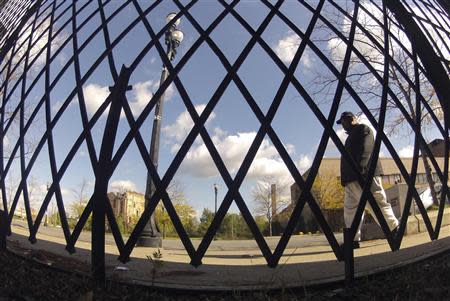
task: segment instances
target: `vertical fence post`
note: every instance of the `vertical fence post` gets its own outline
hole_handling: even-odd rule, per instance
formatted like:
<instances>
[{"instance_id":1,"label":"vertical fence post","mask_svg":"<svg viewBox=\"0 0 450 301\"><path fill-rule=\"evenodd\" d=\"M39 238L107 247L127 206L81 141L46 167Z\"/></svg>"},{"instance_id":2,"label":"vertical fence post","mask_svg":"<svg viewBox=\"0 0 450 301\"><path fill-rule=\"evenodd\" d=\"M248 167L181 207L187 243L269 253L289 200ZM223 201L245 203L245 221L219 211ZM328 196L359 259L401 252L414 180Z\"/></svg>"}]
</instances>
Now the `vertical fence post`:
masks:
<instances>
[{"instance_id":1,"label":"vertical fence post","mask_svg":"<svg viewBox=\"0 0 450 301\"><path fill-rule=\"evenodd\" d=\"M107 99L111 103L105 127L97 166L95 174L96 175L94 192L91 198L92 202L92 236L91 255L92 275L97 285L104 286L106 278L105 265L105 228L107 193L109 181L114 171L111 167L111 163L113 155L113 151L122 107L122 102L125 101L125 92L129 89L128 84L131 70L123 66L119 76L114 86L110 88L111 92Z\"/></svg>"},{"instance_id":2,"label":"vertical fence post","mask_svg":"<svg viewBox=\"0 0 450 301\"><path fill-rule=\"evenodd\" d=\"M2 210L0 210L0 251L2 251L6 250L6 238L8 229L7 216L6 211Z\"/></svg>"},{"instance_id":3,"label":"vertical fence post","mask_svg":"<svg viewBox=\"0 0 450 301\"><path fill-rule=\"evenodd\" d=\"M103 204L104 200L97 195L99 194L93 196L92 230L91 259L92 275L96 284L102 285L105 280L105 205Z\"/></svg>"},{"instance_id":4,"label":"vertical fence post","mask_svg":"<svg viewBox=\"0 0 450 301\"><path fill-rule=\"evenodd\" d=\"M354 278L354 263L353 242L353 238L351 237L351 233L350 228L344 228L344 245L343 249L345 266L345 283L346 287L348 287L352 285Z\"/></svg>"}]
</instances>

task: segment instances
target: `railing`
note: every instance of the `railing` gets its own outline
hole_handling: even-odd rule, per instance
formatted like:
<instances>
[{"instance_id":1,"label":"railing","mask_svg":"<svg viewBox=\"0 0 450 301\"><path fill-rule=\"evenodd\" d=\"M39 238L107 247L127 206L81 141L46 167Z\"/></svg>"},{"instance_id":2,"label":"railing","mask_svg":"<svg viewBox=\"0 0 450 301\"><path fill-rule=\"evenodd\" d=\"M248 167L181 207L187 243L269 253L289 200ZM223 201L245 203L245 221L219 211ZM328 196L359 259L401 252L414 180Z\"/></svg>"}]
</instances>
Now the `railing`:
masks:
<instances>
[{"instance_id":1,"label":"railing","mask_svg":"<svg viewBox=\"0 0 450 301\"><path fill-rule=\"evenodd\" d=\"M10 27L1 45L0 62L2 108L0 126L1 177L0 185L4 214L0 219L0 246L6 243L1 233L8 232L19 200L23 199L30 234L29 239L33 244L51 199L55 197L68 252L75 252L75 244L91 213L93 217L92 240L92 270L95 278L105 280L105 217L109 222L122 262L128 261L138 239L161 199L194 266L199 266L219 227L234 200L269 266L277 266L306 204L311 208L337 259L346 261L346 279L353 278L353 251L351 244L367 201L371 205L393 251L399 249L405 230L411 203L415 200L423 217L431 240L439 238L445 200L441 201L436 226L432 224L414 186L420 151L425 152L442 185L440 200L448 197L449 119L448 101L450 97L450 13L448 4L445 0L381 1L299 1L295 4L310 16L305 30L282 10L285 1L260 1L265 13L258 27L251 26L237 8L240 1L218 1L214 3L220 12L205 29L195 18L194 10L201 5L200 1L183 2L176 0L169 3L178 12L172 21L156 31L153 19L163 5L163 1L155 1L150 4L133 0L84 2L42 1L23 2L10 0L0 13L4 15L8 6L20 11ZM267 134L301 192L288 223L275 250L269 248L239 190ZM187 153L200 135L228 190L199 246L195 249L178 216L167 190ZM342 157L352 163L353 170L358 172L360 185L364 190L352 227L344 230L345 246L342 251L312 192L312 187L330 139L336 146ZM204 125L231 84L236 86L260 124L255 137L234 178ZM156 189L128 240L124 242L107 195L109 181L131 143L135 143ZM151 160L140 131L159 99L174 84L194 124L165 173L160 175ZM295 90L324 129L307 178L303 177L272 124L289 86ZM386 147L409 187L398 236L393 237L369 188L382 143ZM376 131L375 146L367 178L361 174L333 128L343 97L349 97L366 116ZM85 209L72 232L69 227L61 185L61 181L83 143L86 144L95 179L95 188ZM226 72L203 111L199 115L180 75L194 54L205 44L210 49ZM260 48L282 74L282 80L265 114L238 72L256 46ZM148 101L136 119L133 113L127 93L130 77L141 70L145 57L154 50L170 74ZM296 74L302 58L307 56L310 51L334 78L335 86L329 111L325 113ZM413 166L410 171L405 168L393 143L384 132L388 109L393 105L400 111L408 127L414 134ZM62 117L74 98L78 98L82 130L58 166L55 150L54 130L64 122ZM198 36L173 65L160 42L166 30L182 17ZM214 31L228 17L245 30L251 37L233 63L213 38ZM113 84L106 99L89 120L83 87L104 62L108 65ZM299 37L299 45L287 66L263 37L263 33L275 19ZM29 189L30 175L36 168L37 157L46 151L49 158L48 170L51 174L51 183L33 222ZM377 119L351 80L351 67L357 61L382 88ZM439 166L427 144L421 126L424 111L435 126L434 130L445 142L445 166ZM322 25L344 46L342 59L337 65L313 39L314 31ZM116 52L121 41L129 36L138 25L149 38L141 46L140 52L125 63ZM56 112L51 111L59 81L71 71L75 71L74 84ZM399 91L390 84L391 69L405 81L413 96L412 111L399 97ZM41 111L46 123L33 150L27 148L26 139ZM92 132L109 106L100 152L96 154L95 141ZM132 10L135 16L113 37L110 27L125 10ZM382 55L378 65L365 56L358 41L361 37ZM90 43L97 37L104 39L104 48L90 54L92 63L83 62ZM443 115L438 115L435 103L431 106L423 89L423 79L432 88ZM8 195L6 180L15 170L20 170L20 180L13 194ZM123 141L116 141L121 110L130 128ZM333 23L327 9L344 18L347 32ZM395 51L400 51L412 69L405 70L395 56ZM18 127L18 141L9 141L6 154L6 137L13 132ZM379 37L358 17L363 14L379 32ZM31 110L27 105L37 92L38 97ZM399 39L403 33L411 45L406 45ZM64 57L64 48L72 51L71 57ZM59 58L62 64L55 68Z\"/></svg>"}]
</instances>

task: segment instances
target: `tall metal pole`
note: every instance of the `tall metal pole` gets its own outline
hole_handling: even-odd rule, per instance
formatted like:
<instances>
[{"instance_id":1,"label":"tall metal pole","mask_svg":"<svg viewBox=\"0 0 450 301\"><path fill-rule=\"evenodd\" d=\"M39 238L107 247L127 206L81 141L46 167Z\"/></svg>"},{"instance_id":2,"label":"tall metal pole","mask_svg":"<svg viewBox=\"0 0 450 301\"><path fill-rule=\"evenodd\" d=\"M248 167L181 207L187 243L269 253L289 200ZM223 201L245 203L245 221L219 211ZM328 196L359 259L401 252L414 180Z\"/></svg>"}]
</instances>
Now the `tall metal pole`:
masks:
<instances>
[{"instance_id":1,"label":"tall metal pole","mask_svg":"<svg viewBox=\"0 0 450 301\"><path fill-rule=\"evenodd\" d=\"M158 168L159 156L160 137L161 121L162 117L165 92L163 92L157 102L155 109L155 115L152 128L152 132L150 146L150 157L156 169ZM137 244L140 246L149 247L162 247L162 235L156 222L155 213L151 215L149 222L146 225ZM156 189L155 185L152 179L150 173L147 173L147 178L145 196L145 205L146 207ZM169 73L167 67L163 65L160 81L160 87L167 78ZM170 60L171 58L172 48L169 41L167 48L167 55Z\"/></svg>"},{"instance_id":2,"label":"tall metal pole","mask_svg":"<svg viewBox=\"0 0 450 301\"><path fill-rule=\"evenodd\" d=\"M216 184L214 184L215 200L215 208L214 215L216 215L217 211L217 201L218 189L218 185Z\"/></svg>"},{"instance_id":3,"label":"tall metal pole","mask_svg":"<svg viewBox=\"0 0 450 301\"><path fill-rule=\"evenodd\" d=\"M44 227L48 226L48 206L45 212ZM48 182L46 187L47 193L49 190L50 184Z\"/></svg>"},{"instance_id":4,"label":"tall metal pole","mask_svg":"<svg viewBox=\"0 0 450 301\"><path fill-rule=\"evenodd\" d=\"M155 111L155 115L152 128L152 134L150 144L150 157L156 170L158 168L159 156L160 137L161 121L162 119L165 90L161 95L156 104ZM156 222L155 213L153 213L150 218L149 222L145 226L143 231L137 243L138 246L149 247L162 247L162 235ZM174 39L173 34L176 29L176 22L167 31L165 37L165 42L167 46L166 54L169 60L172 61L176 53L175 49L182 40L177 41ZM150 173L147 173L147 179L145 195L145 206L147 206L152 196L156 191L156 187L151 177ZM169 74L168 68L163 63L163 67L160 80L160 87L167 78Z\"/></svg>"},{"instance_id":5,"label":"tall metal pole","mask_svg":"<svg viewBox=\"0 0 450 301\"><path fill-rule=\"evenodd\" d=\"M215 200L215 205L214 218L215 218L217 211L217 202L218 188L218 184L214 183L213 188L214 186ZM214 240L217 240L217 238L218 237L214 236Z\"/></svg>"}]
</instances>

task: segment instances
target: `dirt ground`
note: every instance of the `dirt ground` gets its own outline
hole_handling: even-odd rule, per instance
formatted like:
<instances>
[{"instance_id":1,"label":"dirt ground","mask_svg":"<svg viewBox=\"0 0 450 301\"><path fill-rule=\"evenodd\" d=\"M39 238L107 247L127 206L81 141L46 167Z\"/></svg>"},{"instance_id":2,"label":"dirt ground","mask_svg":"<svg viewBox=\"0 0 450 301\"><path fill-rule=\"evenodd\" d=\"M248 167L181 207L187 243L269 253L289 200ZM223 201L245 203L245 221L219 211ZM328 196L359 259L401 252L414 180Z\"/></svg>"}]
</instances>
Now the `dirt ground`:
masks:
<instances>
[{"instance_id":1,"label":"dirt ground","mask_svg":"<svg viewBox=\"0 0 450 301\"><path fill-rule=\"evenodd\" d=\"M303 287L295 289L273 291L227 292L205 293L158 289L133 285L127 285L108 280L105 288L96 288L89 276L89 267L81 265L74 261L67 261L50 253L31 251L19 255L8 251L0 252L0 301L9 300L23 300L27 301L38 300L147 300L257 300L450 300L450 284L448 280L450 275L450 253L442 254L434 258L385 273L356 280L351 287L345 288L343 283L319 287Z\"/></svg>"}]
</instances>

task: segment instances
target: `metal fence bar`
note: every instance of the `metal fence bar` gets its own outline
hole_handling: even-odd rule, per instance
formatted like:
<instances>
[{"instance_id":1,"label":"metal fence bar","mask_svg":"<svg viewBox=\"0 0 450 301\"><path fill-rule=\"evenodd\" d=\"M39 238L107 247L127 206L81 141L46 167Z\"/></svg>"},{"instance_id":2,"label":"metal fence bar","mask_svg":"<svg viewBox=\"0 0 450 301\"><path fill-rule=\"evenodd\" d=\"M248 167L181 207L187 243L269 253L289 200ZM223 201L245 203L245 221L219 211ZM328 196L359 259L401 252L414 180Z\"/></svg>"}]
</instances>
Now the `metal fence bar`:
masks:
<instances>
[{"instance_id":1,"label":"metal fence bar","mask_svg":"<svg viewBox=\"0 0 450 301\"><path fill-rule=\"evenodd\" d=\"M150 24L150 13L164 1L156 1L143 10L137 0L123 2L108 18L106 14L110 1L97 0L97 6L79 26L76 19L89 4L84 2L77 11L75 2L65 8L63 13L54 15L62 3L38 0L26 12L23 18L10 21L19 25L6 39L0 52L0 65L9 53L18 56L16 65L10 57L0 71L7 78L0 86L2 90L1 141L12 128L13 120L5 121L5 108L15 92L20 92L20 103L14 108L11 117L20 119L20 136L4 166L4 142L0 143L1 192L4 210L0 211L0 249L6 248L6 235L21 195L24 199L31 241L36 242L35 237L52 196L56 197L68 251L74 252L74 246L89 216L93 213L92 246L92 272L95 279L101 283L105 281L105 219L109 220L121 260L127 261L143 226L161 198L193 264L198 266L231 205L235 201L269 266L275 267L283 253L306 202L310 206L338 260L345 259L345 279L348 286L354 278L353 236L356 228L344 229L344 247L340 248L312 192L312 186L323 158L327 141L331 138L344 159L350 158L332 127L345 89L377 130L368 179L360 178L361 186L365 186L355 220L360 217L367 197L372 204L393 251L398 249L406 227L407 214L414 198L424 219L431 239L438 238L441 225L445 200L448 193L449 119L450 80L444 66L443 50L433 50L439 43L433 40L433 32L443 41L446 32L443 23L435 25L420 6L421 16L416 15L408 2L397 0L384 0L382 10L375 1L369 1L383 13L384 22L375 18L362 2L355 0L353 14L338 1L322 0L316 6L304 1L297 2L313 14L305 34L282 12L283 1L261 1L270 10L256 31L236 9L238 1L217 1L224 9L205 31L188 11L199 1L192 1L185 5L181 1L173 0L179 11L177 18L186 16L200 36L174 67L166 57L159 41L170 23L156 33ZM282 237L272 253L239 191L265 135L269 137L295 181L302 191ZM220 207L196 251L193 246L167 193L167 188L195 140L200 134L228 190ZM231 176L205 127L205 123L231 82L235 84L259 122L259 130L234 179ZM160 178L148 155L140 130L159 97L171 83L175 85L194 125L164 176ZM146 167L156 186L156 190L125 246L107 195L109 180L134 139ZM273 120L289 85L294 87L323 127L323 134L308 177L305 181L272 125ZM401 174L409 185L398 238L393 239L369 189L374 167L374 160L378 159L381 143L385 144ZM73 232L69 231L60 184L62 178L80 146L86 141L96 182L94 191ZM179 74L198 48L204 44L208 45L226 70L226 74L202 113L198 114ZM263 113L249 90L237 73L255 46L260 46L282 72L283 80L276 92L267 114ZM136 120L125 95L129 78L148 53L155 48L170 73ZM311 49L338 80L330 111L327 118L294 73L307 46ZM415 157L410 171L406 169L389 139L383 131L388 97L396 104L415 134L414 151ZM443 186L437 221L434 228L414 186L417 172L419 148L428 156ZM83 129L58 170L57 170L52 132L74 97L78 97ZM378 121L348 81L349 61L352 55L356 56L383 88ZM36 219L32 221L27 181L37 157L47 142L52 182ZM233 64L228 59L211 37L213 30L228 16L234 17L252 37ZM302 39L293 60L287 67L263 38L263 33L276 16ZM107 59L114 83L109 96L92 118L88 118L83 87L97 68ZM144 26L151 38L128 69L124 66L118 76L115 65L114 50L122 39L139 24ZM319 21L328 27L347 48L343 67L339 71L324 52L311 41L311 34ZM445 163L442 171L428 146L419 146L426 142L421 132L421 110L427 110L445 141ZM388 37L398 43L399 39L388 32L387 19L403 29L413 45L412 53L403 45L399 46L406 56L414 62L414 78L401 68L389 51ZM387 70L395 67L412 88L416 96L416 116L411 116L389 85ZM51 118L50 95L62 77L73 66L75 70L76 85L58 112ZM384 55L384 75L380 74L358 49L354 40L355 31L361 31ZM45 103L47 127L30 159L26 162L24 141L39 111ZM443 127L422 94L418 79L421 73L425 74L435 89L445 115ZM82 76L79 55L99 33L103 34L105 49ZM110 30L114 17L127 7L132 1L139 15L111 42ZM10 212L6 196L5 178L11 171L15 155L20 159L21 180L14 195ZM342 33L336 24L330 23L321 12L324 5L328 5L352 21L349 37ZM25 119L25 101L41 78L45 80L44 95L29 118ZM110 106L98 161L91 131L109 104ZM73 42L73 55L50 83L50 66L69 42ZM384 29L384 46L358 20L358 9L373 18L378 26ZM131 130L113 155L114 145L122 107ZM436 19L434 12L450 17L450 5L445 0L423 3ZM94 28L82 45L78 46L78 38L89 21L95 17L100 20L100 26ZM34 80L26 79L41 54L46 57L45 65ZM47 45L34 57L30 57L30 49L48 32ZM51 44L54 37L63 33L64 27L71 32L60 47L53 49ZM72 13L60 29L54 26L59 18L71 9ZM20 71L19 64L24 64L23 72L15 80L11 75ZM394 13L394 17L388 17L385 6ZM18 53L22 45L26 52Z\"/></svg>"},{"instance_id":2,"label":"metal fence bar","mask_svg":"<svg viewBox=\"0 0 450 301\"><path fill-rule=\"evenodd\" d=\"M346 286L351 286L354 280L354 254L353 241L354 235L353 231L349 228L344 228L343 231L344 239L343 250L344 255L345 277L345 282Z\"/></svg>"},{"instance_id":3,"label":"metal fence bar","mask_svg":"<svg viewBox=\"0 0 450 301\"><path fill-rule=\"evenodd\" d=\"M91 247L92 271L94 279L101 283L105 282L105 220L107 208L106 202L109 202L107 195L108 191L108 184L113 172L111 166L114 144L116 137L122 106L122 102L125 101L125 94L128 87L128 83L130 75L129 69L123 66L115 85L111 88L111 92L109 96L111 104L110 110L107 119L103 136L96 173L96 179L94 191L91 198L92 202L92 245Z\"/></svg>"}]
</instances>

